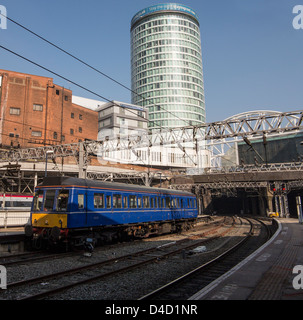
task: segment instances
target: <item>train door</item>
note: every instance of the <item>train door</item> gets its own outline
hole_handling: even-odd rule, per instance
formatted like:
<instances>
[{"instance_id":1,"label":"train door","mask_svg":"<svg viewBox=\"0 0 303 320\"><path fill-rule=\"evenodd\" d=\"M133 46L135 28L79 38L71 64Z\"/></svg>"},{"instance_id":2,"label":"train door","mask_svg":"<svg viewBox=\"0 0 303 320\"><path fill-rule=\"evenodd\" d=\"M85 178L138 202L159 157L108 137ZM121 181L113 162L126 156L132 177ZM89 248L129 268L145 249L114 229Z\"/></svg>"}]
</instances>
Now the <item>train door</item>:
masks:
<instances>
[{"instance_id":1,"label":"train door","mask_svg":"<svg viewBox=\"0 0 303 320\"><path fill-rule=\"evenodd\" d=\"M171 197L171 207L172 219L180 219L181 217L180 212L178 206L177 198Z\"/></svg>"},{"instance_id":2,"label":"train door","mask_svg":"<svg viewBox=\"0 0 303 320\"><path fill-rule=\"evenodd\" d=\"M74 202L75 206L71 213L71 218L73 222L70 226L71 228L76 227L83 226L87 226L89 223L87 213L87 194L86 190L77 190L74 195Z\"/></svg>"},{"instance_id":3,"label":"train door","mask_svg":"<svg viewBox=\"0 0 303 320\"><path fill-rule=\"evenodd\" d=\"M123 216L124 222L126 218L126 221L130 221L130 207L129 198L128 194L123 194L123 198L122 201L123 199L122 205L123 209L124 209L122 214Z\"/></svg>"},{"instance_id":4,"label":"train door","mask_svg":"<svg viewBox=\"0 0 303 320\"><path fill-rule=\"evenodd\" d=\"M143 206L143 202L142 195L138 195L137 198L137 211L138 209L137 219L140 223L141 222L143 217L144 217L143 212L144 214Z\"/></svg>"},{"instance_id":5,"label":"train door","mask_svg":"<svg viewBox=\"0 0 303 320\"><path fill-rule=\"evenodd\" d=\"M123 209L122 194L120 193L113 193L112 196L112 202L113 216L114 224L119 224L124 223L123 219L124 217L123 213Z\"/></svg>"},{"instance_id":6,"label":"train door","mask_svg":"<svg viewBox=\"0 0 303 320\"><path fill-rule=\"evenodd\" d=\"M180 210L182 217L183 217L187 216L185 214L185 199L181 198L179 198L180 202Z\"/></svg>"}]
</instances>

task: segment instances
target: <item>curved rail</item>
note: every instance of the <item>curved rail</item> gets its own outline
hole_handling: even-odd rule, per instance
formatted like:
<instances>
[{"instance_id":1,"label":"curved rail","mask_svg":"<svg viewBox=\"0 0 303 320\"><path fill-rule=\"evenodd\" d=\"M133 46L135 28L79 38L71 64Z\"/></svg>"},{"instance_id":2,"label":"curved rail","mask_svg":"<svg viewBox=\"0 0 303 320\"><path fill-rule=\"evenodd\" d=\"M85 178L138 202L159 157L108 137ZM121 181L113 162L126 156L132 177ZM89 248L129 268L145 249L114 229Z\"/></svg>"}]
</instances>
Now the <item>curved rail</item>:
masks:
<instances>
[{"instance_id":1,"label":"curved rail","mask_svg":"<svg viewBox=\"0 0 303 320\"><path fill-rule=\"evenodd\" d=\"M214 235L214 231L218 231L218 225L211 228L206 231L194 236L190 235L187 239L183 239L178 241L174 241L164 246L151 248L134 253L119 257L94 263L79 267L26 280L18 281L7 285L8 289L15 287L26 286L26 291L31 291L31 289L28 290L29 285L39 282L49 281L64 276L65 285L62 285L63 281L57 280L57 284L53 284L55 288L42 292L26 295L19 298L23 300L34 299L39 299L71 288L83 284L104 278L133 269L152 262L161 260L167 257L180 253L184 250L188 250L203 244L205 244L225 234L234 227L234 221L226 228L226 223L223 223L223 230ZM66 282L67 275L72 277L77 273L81 279L76 280L72 278ZM95 269L98 269L97 275L85 274L86 269L90 272ZM205 237L206 234L210 237L198 240L198 236ZM119 266L118 262L123 260L123 266ZM115 270L113 270L113 265L115 265ZM34 291L38 292L34 287ZM109 271L107 265L109 265ZM100 268L102 265L102 271Z\"/></svg>"},{"instance_id":2,"label":"curved rail","mask_svg":"<svg viewBox=\"0 0 303 320\"><path fill-rule=\"evenodd\" d=\"M182 276L167 284L145 295L137 300L164 299L176 299L177 295L176 292L181 283L189 282L190 279L198 275L211 267L216 265L225 259L244 245L253 234L254 232L254 225L250 219L246 219L250 225L250 229L247 235L243 239L233 246L215 258ZM198 283L194 279L193 282ZM222 270L222 263L220 266Z\"/></svg>"}]
</instances>

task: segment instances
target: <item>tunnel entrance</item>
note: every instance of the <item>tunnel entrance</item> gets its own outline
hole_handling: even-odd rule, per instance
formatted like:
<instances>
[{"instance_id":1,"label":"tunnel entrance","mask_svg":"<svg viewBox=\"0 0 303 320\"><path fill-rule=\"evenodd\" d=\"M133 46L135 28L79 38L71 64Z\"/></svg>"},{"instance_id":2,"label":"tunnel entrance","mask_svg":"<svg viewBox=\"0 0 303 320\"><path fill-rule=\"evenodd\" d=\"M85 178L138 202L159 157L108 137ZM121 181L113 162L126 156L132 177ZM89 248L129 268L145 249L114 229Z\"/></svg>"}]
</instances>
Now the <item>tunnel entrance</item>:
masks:
<instances>
[{"instance_id":1,"label":"tunnel entrance","mask_svg":"<svg viewBox=\"0 0 303 320\"><path fill-rule=\"evenodd\" d=\"M248 192L243 190L239 190L235 196L229 196L211 197L210 201L205 207L205 213L209 214L228 215L244 215L267 216L268 206L267 200L265 196L261 196L258 192Z\"/></svg>"}]
</instances>

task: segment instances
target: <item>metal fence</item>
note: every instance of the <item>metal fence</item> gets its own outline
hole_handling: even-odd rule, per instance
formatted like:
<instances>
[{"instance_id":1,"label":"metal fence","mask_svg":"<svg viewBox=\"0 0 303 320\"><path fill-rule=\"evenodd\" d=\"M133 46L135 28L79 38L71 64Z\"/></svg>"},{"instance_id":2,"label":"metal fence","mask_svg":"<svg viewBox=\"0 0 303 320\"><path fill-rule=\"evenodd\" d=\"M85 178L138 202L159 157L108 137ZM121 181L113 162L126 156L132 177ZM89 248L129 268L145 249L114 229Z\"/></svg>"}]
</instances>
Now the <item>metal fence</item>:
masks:
<instances>
[{"instance_id":1,"label":"metal fence","mask_svg":"<svg viewBox=\"0 0 303 320\"><path fill-rule=\"evenodd\" d=\"M18 210L0 210L0 227L2 228L23 226L29 222L30 218L30 211Z\"/></svg>"}]
</instances>

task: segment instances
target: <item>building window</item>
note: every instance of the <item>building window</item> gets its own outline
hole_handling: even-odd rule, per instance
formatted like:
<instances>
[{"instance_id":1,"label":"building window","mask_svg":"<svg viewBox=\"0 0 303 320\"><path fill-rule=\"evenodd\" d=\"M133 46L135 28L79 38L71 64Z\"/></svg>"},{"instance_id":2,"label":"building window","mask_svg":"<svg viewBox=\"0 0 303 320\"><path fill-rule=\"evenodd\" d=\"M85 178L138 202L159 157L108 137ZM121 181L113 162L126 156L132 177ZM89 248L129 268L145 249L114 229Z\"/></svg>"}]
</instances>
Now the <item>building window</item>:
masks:
<instances>
[{"instance_id":1,"label":"building window","mask_svg":"<svg viewBox=\"0 0 303 320\"><path fill-rule=\"evenodd\" d=\"M57 132L54 132L53 137L56 141L58 136L57 133Z\"/></svg>"},{"instance_id":2,"label":"building window","mask_svg":"<svg viewBox=\"0 0 303 320\"><path fill-rule=\"evenodd\" d=\"M138 111L138 116L144 118L145 118L145 112L141 111Z\"/></svg>"},{"instance_id":3,"label":"building window","mask_svg":"<svg viewBox=\"0 0 303 320\"><path fill-rule=\"evenodd\" d=\"M33 110L36 111L43 111L43 105L39 104L34 104L33 106Z\"/></svg>"},{"instance_id":4,"label":"building window","mask_svg":"<svg viewBox=\"0 0 303 320\"><path fill-rule=\"evenodd\" d=\"M79 133L82 133L82 127L79 127Z\"/></svg>"},{"instance_id":5,"label":"building window","mask_svg":"<svg viewBox=\"0 0 303 320\"><path fill-rule=\"evenodd\" d=\"M33 131L32 130L31 135L37 137L42 137L42 132L40 131Z\"/></svg>"},{"instance_id":6,"label":"building window","mask_svg":"<svg viewBox=\"0 0 303 320\"><path fill-rule=\"evenodd\" d=\"M64 98L66 102L67 100L68 102L68 96L66 94Z\"/></svg>"},{"instance_id":7,"label":"building window","mask_svg":"<svg viewBox=\"0 0 303 320\"><path fill-rule=\"evenodd\" d=\"M70 134L73 135L74 133L74 129L70 129Z\"/></svg>"},{"instance_id":8,"label":"building window","mask_svg":"<svg viewBox=\"0 0 303 320\"><path fill-rule=\"evenodd\" d=\"M61 135L61 141L65 141L65 135Z\"/></svg>"},{"instance_id":9,"label":"building window","mask_svg":"<svg viewBox=\"0 0 303 320\"><path fill-rule=\"evenodd\" d=\"M20 115L21 110L19 109L21 108L10 107L10 114L13 115Z\"/></svg>"},{"instance_id":10,"label":"building window","mask_svg":"<svg viewBox=\"0 0 303 320\"><path fill-rule=\"evenodd\" d=\"M56 90L56 95L59 95L60 93L60 91L58 90Z\"/></svg>"},{"instance_id":11,"label":"building window","mask_svg":"<svg viewBox=\"0 0 303 320\"><path fill-rule=\"evenodd\" d=\"M71 113L71 118L74 119L74 113Z\"/></svg>"},{"instance_id":12,"label":"building window","mask_svg":"<svg viewBox=\"0 0 303 320\"><path fill-rule=\"evenodd\" d=\"M82 114L79 114L79 119L82 120L83 119Z\"/></svg>"}]
</instances>

